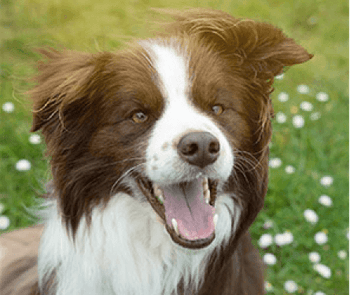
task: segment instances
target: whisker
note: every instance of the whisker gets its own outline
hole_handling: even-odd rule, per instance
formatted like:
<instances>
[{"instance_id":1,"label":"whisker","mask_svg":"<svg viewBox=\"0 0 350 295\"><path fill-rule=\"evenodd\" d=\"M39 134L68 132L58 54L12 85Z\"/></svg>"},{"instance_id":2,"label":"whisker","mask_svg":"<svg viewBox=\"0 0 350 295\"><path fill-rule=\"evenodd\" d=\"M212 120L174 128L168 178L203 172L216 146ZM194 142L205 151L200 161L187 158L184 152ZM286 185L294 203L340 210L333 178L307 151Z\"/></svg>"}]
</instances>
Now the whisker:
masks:
<instances>
[{"instance_id":1,"label":"whisker","mask_svg":"<svg viewBox=\"0 0 350 295\"><path fill-rule=\"evenodd\" d=\"M145 163L142 163L132 167L122 174L119 178L113 185L111 188L110 193L110 195L112 195L114 190L118 188L117 187L121 182L124 179L131 174L136 170L145 165Z\"/></svg>"}]
</instances>

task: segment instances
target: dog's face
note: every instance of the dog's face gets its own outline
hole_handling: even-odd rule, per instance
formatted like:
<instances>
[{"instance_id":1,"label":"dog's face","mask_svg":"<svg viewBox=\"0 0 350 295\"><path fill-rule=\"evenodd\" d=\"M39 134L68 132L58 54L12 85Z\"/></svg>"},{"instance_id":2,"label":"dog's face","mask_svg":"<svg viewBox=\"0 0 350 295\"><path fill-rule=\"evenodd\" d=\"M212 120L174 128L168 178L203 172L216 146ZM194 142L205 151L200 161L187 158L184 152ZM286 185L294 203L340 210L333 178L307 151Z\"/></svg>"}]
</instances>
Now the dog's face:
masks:
<instances>
[{"instance_id":1,"label":"dog's face","mask_svg":"<svg viewBox=\"0 0 350 295\"><path fill-rule=\"evenodd\" d=\"M224 223L216 229L216 224L220 224L220 215L216 210L216 204L227 197L236 205L231 214L232 221L230 231L235 238L250 225L262 207L267 188L268 166L268 145L271 135L270 119L273 112L269 96L274 76L282 72L283 67L306 61L312 57L306 51L271 25L247 21L239 21L222 12L204 11L199 13L195 11L176 15L177 21L169 26L167 34L155 39L140 41L126 50L115 53L84 54L80 53L44 51L50 62L41 64L38 85L33 91L34 107L33 131L42 129L50 154L55 187L59 197L59 203L67 226L74 234L82 217L89 219L92 209L97 206L108 206L108 202L119 192L125 192L138 202L145 202L145 206L151 205L174 242L188 248L203 248L215 240L216 230L224 230Z\"/></svg>"}]
</instances>

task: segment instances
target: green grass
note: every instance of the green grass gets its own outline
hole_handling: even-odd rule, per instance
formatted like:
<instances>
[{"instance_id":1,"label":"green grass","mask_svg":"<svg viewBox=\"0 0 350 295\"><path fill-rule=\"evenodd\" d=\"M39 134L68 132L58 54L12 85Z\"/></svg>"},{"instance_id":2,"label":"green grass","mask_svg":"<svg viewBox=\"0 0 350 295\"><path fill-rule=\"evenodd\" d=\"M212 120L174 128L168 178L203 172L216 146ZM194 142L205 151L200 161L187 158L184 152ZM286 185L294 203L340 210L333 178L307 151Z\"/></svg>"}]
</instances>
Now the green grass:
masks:
<instances>
[{"instance_id":1,"label":"green grass","mask_svg":"<svg viewBox=\"0 0 350 295\"><path fill-rule=\"evenodd\" d=\"M153 21L155 14L147 9L153 7L210 7L225 10L238 17L246 17L275 23L316 56L309 62L289 69L282 80L276 80L273 98L275 113L282 112L288 117L283 125L274 120L274 131L270 158L280 158L282 166L270 169L270 181L265 207L251 229L256 244L262 234L274 235L288 231L293 234L293 242L280 247L274 243L266 249L259 248L261 254L272 253L278 258L276 264L267 266L266 279L274 288L269 294L287 294L283 284L290 279L298 284L297 294L315 294L317 290L329 294L348 294L348 257L341 259L337 256L340 250L348 250L348 160L348 2L324 0L307 1L301 0L280 1L276 0L226 1L172 1L168 0L136 1L103 1L81 0L74 1L0 0L0 108L6 102L12 102L16 108L11 114L0 109L0 202L4 207L0 217L9 217L10 224L6 231L30 225L36 221L29 209L36 205L35 197L43 193L43 185L50 177L47 161L43 157L45 149L44 144L34 145L29 142L31 118L30 107L25 91L32 87L29 78L35 73L35 63L39 57L32 50L36 47L47 46L62 47L93 52L100 50L113 50L121 46L126 37L144 37L149 35L151 26L147 21ZM308 256L309 252L318 252L321 257L320 263L328 266L332 273L330 278L324 278L314 270ZM302 214L307 209L315 210L319 218L316 224L308 223ZM27 171L17 171L15 165L21 158L31 161L31 169ZM328 234L328 242L322 245L315 243L314 236L320 230ZM327 195L333 199L333 206L328 208L317 202L320 195ZM293 126L292 117L301 114L305 120L305 126L299 129ZM328 175L334 178L333 185L326 187L320 184L320 178ZM313 109L310 113L299 108L302 101L312 102ZM325 92L330 96L327 102L319 102L315 97L318 92ZM301 94L296 90L299 84L309 85L309 94ZM281 102L277 99L280 92L288 93L290 99L286 102ZM294 174L287 174L284 169L288 164L295 168ZM264 229L263 225L268 219L274 223L270 229ZM319 120L311 120L310 115L316 112L320 114Z\"/></svg>"}]
</instances>

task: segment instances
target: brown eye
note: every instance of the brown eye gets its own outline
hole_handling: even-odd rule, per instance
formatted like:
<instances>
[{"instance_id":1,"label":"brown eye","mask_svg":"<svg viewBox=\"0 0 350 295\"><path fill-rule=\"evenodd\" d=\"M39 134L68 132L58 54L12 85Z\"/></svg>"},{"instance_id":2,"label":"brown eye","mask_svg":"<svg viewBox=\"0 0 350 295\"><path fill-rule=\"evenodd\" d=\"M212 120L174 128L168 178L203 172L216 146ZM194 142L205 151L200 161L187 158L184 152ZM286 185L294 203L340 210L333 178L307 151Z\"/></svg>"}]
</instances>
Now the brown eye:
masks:
<instances>
[{"instance_id":1,"label":"brown eye","mask_svg":"<svg viewBox=\"0 0 350 295\"><path fill-rule=\"evenodd\" d=\"M212 112L213 110L214 114L219 115L221 115L224 109L223 108L221 105L215 105L212 107Z\"/></svg>"},{"instance_id":2,"label":"brown eye","mask_svg":"<svg viewBox=\"0 0 350 295\"><path fill-rule=\"evenodd\" d=\"M148 118L148 116L142 112L137 112L133 114L132 119L135 123L144 123Z\"/></svg>"}]
</instances>

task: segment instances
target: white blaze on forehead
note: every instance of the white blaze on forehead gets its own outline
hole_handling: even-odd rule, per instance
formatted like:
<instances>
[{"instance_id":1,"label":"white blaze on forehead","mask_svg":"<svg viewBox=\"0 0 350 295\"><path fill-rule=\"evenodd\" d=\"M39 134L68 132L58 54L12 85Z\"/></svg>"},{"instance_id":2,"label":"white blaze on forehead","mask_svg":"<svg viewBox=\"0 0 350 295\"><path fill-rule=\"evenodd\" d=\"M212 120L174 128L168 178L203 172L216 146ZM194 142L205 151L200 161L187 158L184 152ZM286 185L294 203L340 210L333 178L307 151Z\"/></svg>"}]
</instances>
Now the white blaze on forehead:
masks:
<instances>
[{"instance_id":1,"label":"white blaze on forehead","mask_svg":"<svg viewBox=\"0 0 350 295\"><path fill-rule=\"evenodd\" d=\"M158 74L158 78L160 83L161 90L163 95L168 102L172 98L180 97L184 97L187 89L189 88L188 81L188 64L185 57L178 46L167 46L155 43L149 45L150 52L154 68Z\"/></svg>"}]
</instances>

